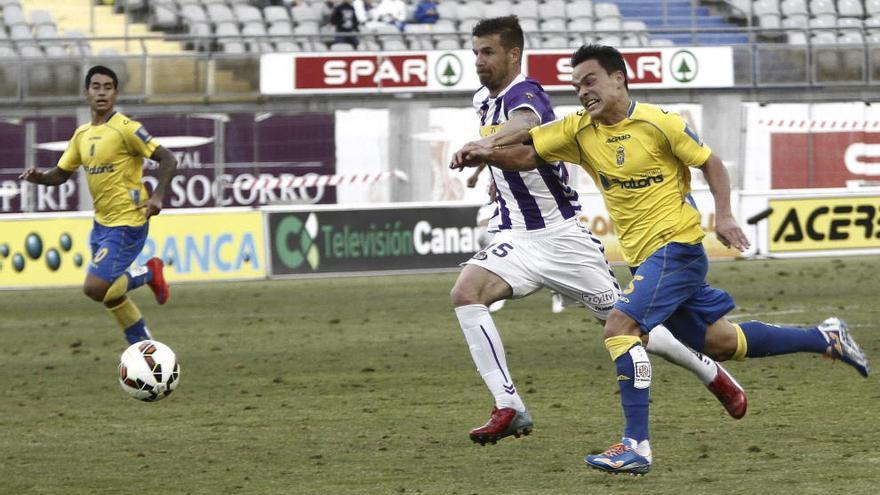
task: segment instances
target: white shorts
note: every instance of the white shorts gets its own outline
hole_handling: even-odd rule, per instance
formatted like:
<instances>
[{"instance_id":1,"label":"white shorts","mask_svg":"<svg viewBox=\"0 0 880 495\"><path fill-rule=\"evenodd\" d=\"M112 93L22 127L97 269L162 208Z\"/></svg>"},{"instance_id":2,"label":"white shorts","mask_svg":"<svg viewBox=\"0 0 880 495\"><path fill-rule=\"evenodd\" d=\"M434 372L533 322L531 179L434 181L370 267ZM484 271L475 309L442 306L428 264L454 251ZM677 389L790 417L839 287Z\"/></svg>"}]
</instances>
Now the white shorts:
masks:
<instances>
[{"instance_id":1,"label":"white shorts","mask_svg":"<svg viewBox=\"0 0 880 495\"><path fill-rule=\"evenodd\" d=\"M513 291L513 298L524 297L542 288L548 288L589 309L595 316L604 320L619 297L620 288L604 255L604 247L589 229L574 218L558 225L537 231L501 231L495 234L489 245L463 264L476 265L492 272L509 284Z\"/></svg>"}]
</instances>

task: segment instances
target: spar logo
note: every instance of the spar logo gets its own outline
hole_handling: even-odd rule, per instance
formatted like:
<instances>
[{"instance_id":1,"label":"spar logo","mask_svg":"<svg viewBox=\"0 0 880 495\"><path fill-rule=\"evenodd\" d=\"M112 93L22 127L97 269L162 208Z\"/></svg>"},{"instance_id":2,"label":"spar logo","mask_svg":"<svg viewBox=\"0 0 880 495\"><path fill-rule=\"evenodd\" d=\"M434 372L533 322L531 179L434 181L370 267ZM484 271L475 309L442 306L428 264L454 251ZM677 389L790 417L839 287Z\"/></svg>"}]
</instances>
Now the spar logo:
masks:
<instances>
[{"instance_id":1,"label":"spar logo","mask_svg":"<svg viewBox=\"0 0 880 495\"><path fill-rule=\"evenodd\" d=\"M447 53L439 57L435 65L435 72L437 80L444 86L450 87L456 85L461 81L463 73L463 65L459 57L451 53Z\"/></svg>"},{"instance_id":2,"label":"spar logo","mask_svg":"<svg viewBox=\"0 0 880 495\"><path fill-rule=\"evenodd\" d=\"M295 269L307 262L312 270L317 270L320 264L320 252L315 242L319 229L318 221L315 214L311 213L304 222L299 217L291 215L285 217L277 226L275 238L275 249L281 262L290 269Z\"/></svg>"},{"instance_id":3,"label":"spar logo","mask_svg":"<svg viewBox=\"0 0 880 495\"><path fill-rule=\"evenodd\" d=\"M672 77L677 81L683 83L687 83L692 81L696 78L698 71L698 59L693 53L687 50L681 50L672 55L670 63Z\"/></svg>"}]
</instances>

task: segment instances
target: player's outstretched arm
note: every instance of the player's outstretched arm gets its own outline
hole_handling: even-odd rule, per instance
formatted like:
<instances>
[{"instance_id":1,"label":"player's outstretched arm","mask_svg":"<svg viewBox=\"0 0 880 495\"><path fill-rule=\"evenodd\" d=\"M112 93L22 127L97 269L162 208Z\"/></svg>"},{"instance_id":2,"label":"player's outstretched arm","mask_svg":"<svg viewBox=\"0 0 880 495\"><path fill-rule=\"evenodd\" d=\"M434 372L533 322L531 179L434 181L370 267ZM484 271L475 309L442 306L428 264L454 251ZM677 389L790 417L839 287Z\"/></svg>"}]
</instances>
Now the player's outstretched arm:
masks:
<instances>
[{"instance_id":1,"label":"player's outstretched arm","mask_svg":"<svg viewBox=\"0 0 880 495\"><path fill-rule=\"evenodd\" d=\"M150 158L159 163L159 176L157 186L145 206L145 214L146 218L157 215L161 212L164 195L167 190L171 180L175 173L177 166L177 161L173 154L167 149L160 145L153 153Z\"/></svg>"},{"instance_id":2,"label":"player's outstretched arm","mask_svg":"<svg viewBox=\"0 0 880 495\"><path fill-rule=\"evenodd\" d=\"M487 143L492 147L501 147L516 144L521 144L530 141L529 130L541 124L541 119L533 109L525 107L521 107L510 112L509 119L496 134L486 137Z\"/></svg>"},{"instance_id":3,"label":"player's outstretched arm","mask_svg":"<svg viewBox=\"0 0 880 495\"><path fill-rule=\"evenodd\" d=\"M750 243L733 216L730 201L730 181L728 173L722 161L713 153L701 168L715 201L715 225L716 237L727 247L733 247L742 252L749 248Z\"/></svg>"},{"instance_id":4,"label":"player's outstretched arm","mask_svg":"<svg viewBox=\"0 0 880 495\"><path fill-rule=\"evenodd\" d=\"M467 144L454 154L449 167L453 169L478 166L483 163L489 163L504 170L517 171L525 171L534 169L545 163L539 156L531 144L517 144L501 147L489 147L479 142Z\"/></svg>"},{"instance_id":5,"label":"player's outstretched arm","mask_svg":"<svg viewBox=\"0 0 880 495\"><path fill-rule=\"evenodd\" d=\"M33 183L54 186L59 185L67 181L72 174L58 167L55 167L45 172L35 168L31 168L24 171L18 178Z\"/></svg>"}]
</instances>

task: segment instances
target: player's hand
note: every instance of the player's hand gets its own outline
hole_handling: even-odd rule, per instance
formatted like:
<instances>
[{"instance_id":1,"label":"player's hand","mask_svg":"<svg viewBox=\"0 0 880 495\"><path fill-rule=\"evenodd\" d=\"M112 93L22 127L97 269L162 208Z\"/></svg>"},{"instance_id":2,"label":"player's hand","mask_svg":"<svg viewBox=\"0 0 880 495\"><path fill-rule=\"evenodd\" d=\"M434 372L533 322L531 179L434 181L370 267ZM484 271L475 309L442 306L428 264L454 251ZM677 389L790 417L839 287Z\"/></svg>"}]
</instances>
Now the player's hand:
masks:
<instances>
[{"instance_id":1,"label":"player's hand","mask_svg":"<svg viewBox=\"0 0 880 495\"><path fill-rule=\"evenodd\" d=\"M472 167L487 162L492 149L478 142L472 142L466 144L454 154L449 166L450 169L462 169L466 167Z\"/></svg>"},{"instance_id":2,"label":"player's hand","mask_svg":"<svg viewBox=\"0 0 880 495\"><path fill-rule=\"evenodd\" d=\"M155 196L150 196L150 198L139 206L140 208L144 208L144 214L146 219L149 221L150 217L158 215L162 209L162 199Z\"/></svg>"},{"instance_id":3,"label":"player's hand","mask_svg":"<svg viewBox=\"0 0 880 495\"><path fill-rule=\"evenodd\" d=\"M32 183L39 184L41 183L43 172L36 168L30 168L21 173L18 179L22 179Z\"/></svg>"},{"instance_id":4,"label":"player's hand","mask_svg":"<svg viewBox=\"0 0 880 495\"><path fill-rule=\"evenodd\" d=\"M732 215L725 215L727 216L716 217L715 231L717 239L726 247L732 247L742 252L750 247L750 242L742 230L736 222Z\"/></svg>"}]
</instances>

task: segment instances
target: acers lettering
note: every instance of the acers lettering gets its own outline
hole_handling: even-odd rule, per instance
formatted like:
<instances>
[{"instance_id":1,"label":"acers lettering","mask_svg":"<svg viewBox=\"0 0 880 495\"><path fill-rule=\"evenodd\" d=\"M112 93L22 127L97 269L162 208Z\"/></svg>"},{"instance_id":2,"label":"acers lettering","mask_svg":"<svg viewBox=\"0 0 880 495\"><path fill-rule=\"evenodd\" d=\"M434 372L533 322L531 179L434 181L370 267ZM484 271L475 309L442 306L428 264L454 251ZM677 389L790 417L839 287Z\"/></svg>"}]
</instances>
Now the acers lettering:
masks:
<instances>
[{"instance_id":1,"label":"acers lettering","mask_svg":"<svg viewBox=\"0 0 880 495\"><path fill-rule=\"evenodd\" d=\"M831 208L827 206L817 207L808 213L792 208L786 213L784 219L772 238L774 242L783 241L789 243L800 242L808 238L813 241L845 241L851 238L871 239L875 238L880 239L880 219L877 214L877 208L870 204L858 204L854 205L838 205Z\"/></svg>"}]
</instances>

